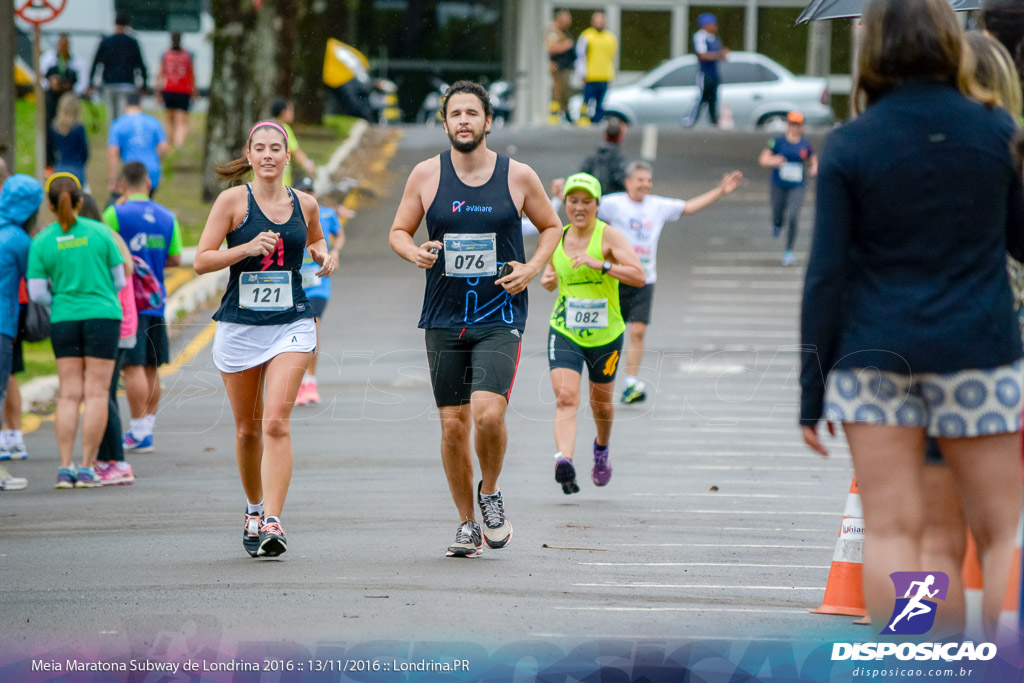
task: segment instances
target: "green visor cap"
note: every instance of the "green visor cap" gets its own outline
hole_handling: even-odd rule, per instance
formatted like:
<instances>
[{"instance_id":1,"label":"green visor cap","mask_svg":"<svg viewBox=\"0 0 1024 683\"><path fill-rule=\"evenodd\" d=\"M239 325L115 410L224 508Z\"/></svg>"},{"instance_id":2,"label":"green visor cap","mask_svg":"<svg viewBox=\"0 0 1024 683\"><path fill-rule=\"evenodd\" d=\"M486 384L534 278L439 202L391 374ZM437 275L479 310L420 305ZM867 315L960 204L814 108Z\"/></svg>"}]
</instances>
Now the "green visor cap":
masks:
<instances>
[{"instance_id":1,"label":"green visor cap","mask_svg":"<svg viewBox=\"0 0 1024 683\"><path fill-rule=\"evenodd\" d=\"M567 177L564 192L566 197L575 190L580 189L585 191L598 200L601 196L601 186L599 180L595 177L586 173L578 173Z\"/></svg>"}]
</instances>

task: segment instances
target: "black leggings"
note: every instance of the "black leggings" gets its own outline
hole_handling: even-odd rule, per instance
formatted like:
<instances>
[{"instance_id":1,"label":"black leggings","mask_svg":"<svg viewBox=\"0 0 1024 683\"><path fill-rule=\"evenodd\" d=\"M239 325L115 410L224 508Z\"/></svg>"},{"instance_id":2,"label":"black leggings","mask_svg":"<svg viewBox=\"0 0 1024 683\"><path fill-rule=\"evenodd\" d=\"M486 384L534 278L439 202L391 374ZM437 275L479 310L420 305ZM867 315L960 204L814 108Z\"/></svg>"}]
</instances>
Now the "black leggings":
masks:
<instances>
[{"instance_id":1,"label":"black leggings","mask_svg":"<svg viewBox=\"0 0 1024 683\"><path fill-rule=\"evenodd\" d=\"M128 350L119 348L117 354L109 391L108 420L96 458L100 462L113 461L124 462L123 446L123 437L117 392L120 373Z\"/></svg>"},{"instance_id":2,"label":"black leggings","mask_svg":"<svg viewBox=\"0 0 1024 683\"><path fill-rule=\"evenodd\" d=\"M799 215L807 188L803 185L792 187L786 187L772 183L770 191L774 226L780 229L786 221L788 227L786 241L786 250L793 251L797 235Z\"/></svg>"}]
</instances>

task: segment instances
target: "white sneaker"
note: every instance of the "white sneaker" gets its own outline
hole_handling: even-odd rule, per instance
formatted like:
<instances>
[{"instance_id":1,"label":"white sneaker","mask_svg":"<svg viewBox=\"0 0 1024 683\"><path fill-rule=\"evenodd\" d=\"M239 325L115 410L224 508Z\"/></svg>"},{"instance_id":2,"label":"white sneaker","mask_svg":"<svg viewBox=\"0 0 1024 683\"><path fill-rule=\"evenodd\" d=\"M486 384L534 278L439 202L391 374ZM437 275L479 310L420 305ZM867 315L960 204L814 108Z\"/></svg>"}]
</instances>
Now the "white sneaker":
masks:
<instances>
[{"instance_id":1,"label":"white sneaker","mask_svg":"<svg viewBox=\"0 0 1024 683\"><path fill-rule=\"evenodd\" d=\"M27 487L27 479L18 477L12 477L5 467L0 467L0 490L19 490Z\"/></svg>"},{"instance_id":2,"label":"white sneaker","mask_svg":"<svg viewBox=\"0 0 1024 683\"><path fill-rule=\"evenodd\" d=\"M28 458L28 454L25 442L24 441L12 444L7 444L2 450L4 457L0 458L6 460L24 460Z\"/></svg>"}]
</instances>

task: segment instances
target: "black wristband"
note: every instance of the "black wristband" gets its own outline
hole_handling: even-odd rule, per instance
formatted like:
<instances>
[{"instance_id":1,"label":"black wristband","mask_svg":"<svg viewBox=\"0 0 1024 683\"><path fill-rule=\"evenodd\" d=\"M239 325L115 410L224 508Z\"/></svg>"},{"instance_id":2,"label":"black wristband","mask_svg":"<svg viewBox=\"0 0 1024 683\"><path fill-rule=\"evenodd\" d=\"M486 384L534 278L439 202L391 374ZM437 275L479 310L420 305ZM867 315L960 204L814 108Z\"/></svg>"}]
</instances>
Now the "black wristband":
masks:
<instances>
[{"instance_id":1,"label":"black wristband","mask_svg":"<svg viewBox=\"0 0 1024 683\"><path fill-rule=\"evenodd\" d=\"M609 272L613 265L610 260L604 260L602 267L602 274L605 274Z\"/></svg>"}]
</instances>

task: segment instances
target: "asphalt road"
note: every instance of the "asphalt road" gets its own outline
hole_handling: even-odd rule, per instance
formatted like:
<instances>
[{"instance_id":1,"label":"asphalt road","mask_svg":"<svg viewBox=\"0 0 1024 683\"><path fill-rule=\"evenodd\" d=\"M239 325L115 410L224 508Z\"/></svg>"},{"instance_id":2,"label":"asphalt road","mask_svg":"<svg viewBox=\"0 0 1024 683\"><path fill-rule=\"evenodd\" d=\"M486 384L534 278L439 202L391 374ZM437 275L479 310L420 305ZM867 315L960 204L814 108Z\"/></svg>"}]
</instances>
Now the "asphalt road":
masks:
<instances>
[{"instance_id":1,"label":"asphalt road","mask_svg":"<svg viewBox=\"0 0 1024 683\"><path fill-rule=\"evenodd\" d=\"M715 186L722 173L739 167L748 179L737 192L707 210L666 227L659 252L659 277L643 375L649 386L647 403L619 408L611 446L615 477L603 490L589 483L587 450L595 432L588 414L580 415L577 449L582 492L569 498L553 480L552 394L543 347L553 295L531 284L531 314L508 418L510 439L501 485L515 536L511 545L471 561L444 558L458 522L439 459L440 428L428 384L422 332L416 328L424 276L391 252L385 239L408 172L416 162L447 147L440 129L409 129L348 230L349 238L323 326L319 381L324 404L293 413L295 470L284 518L290 550L278 560L250 559L239 544L243 498L234 461L232 419L208 346L178 372L167 377L157 425L155 453L130 457L139 481L130 487L61 491L52 488L57 462L52 422L28 436L31 458L10 468L31 481L27 491L0 493L0 647L6 655L77 650L110 657L126 651L167 658L213 652L229 657L247 643L295 642L313 652L329 643L391 642L402 653L417 641L473 643L485 648L522 641L563 649L583 640L747 639L782 642L865 636L845 618L807 614L821 602L852 471L848 449L838 440L825 460L803 447L796 421L798 312L814 195L805 204L796 268L780 266L781 243L769 236L768 175L755 164L766 134L662 131L655 169L655 193L687 199ZM597 130L496 130L487 144L533 166L544 180L571 173L598 142ZM640 132L630 130L625 149L638 155ZM175 346L205 328L202 319Z\"/></svg>"}]
</instances>

